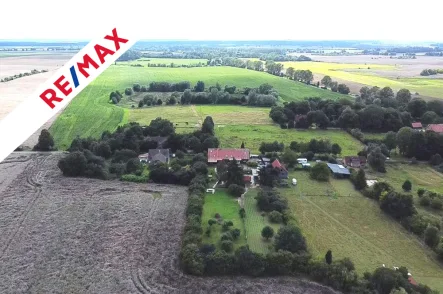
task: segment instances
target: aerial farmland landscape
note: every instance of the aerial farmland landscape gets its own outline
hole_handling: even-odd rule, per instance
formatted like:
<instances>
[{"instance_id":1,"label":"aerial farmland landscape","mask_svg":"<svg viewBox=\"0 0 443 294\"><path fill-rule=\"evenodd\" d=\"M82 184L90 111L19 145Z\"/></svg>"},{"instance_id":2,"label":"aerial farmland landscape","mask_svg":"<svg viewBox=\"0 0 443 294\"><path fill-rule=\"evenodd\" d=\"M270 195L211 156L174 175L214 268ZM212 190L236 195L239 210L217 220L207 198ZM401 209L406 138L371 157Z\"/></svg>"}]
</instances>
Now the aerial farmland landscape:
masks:
<instances>
[{"instance_id":1,"label":"aerial farmland landscape","mask_svg":"<svg viewBox=\"0 0 443 294\"><path fill-rule=\"evenodd\" d=\"M125 53L0 164L0 293L362 293L382 294L405 293L443 293L443 42L334 41L260 40L241 41L141 40ZM51 41L45 42L0 40L0 121L5 117L86 45L84 41Z\"/></svg>"}]
</instances>

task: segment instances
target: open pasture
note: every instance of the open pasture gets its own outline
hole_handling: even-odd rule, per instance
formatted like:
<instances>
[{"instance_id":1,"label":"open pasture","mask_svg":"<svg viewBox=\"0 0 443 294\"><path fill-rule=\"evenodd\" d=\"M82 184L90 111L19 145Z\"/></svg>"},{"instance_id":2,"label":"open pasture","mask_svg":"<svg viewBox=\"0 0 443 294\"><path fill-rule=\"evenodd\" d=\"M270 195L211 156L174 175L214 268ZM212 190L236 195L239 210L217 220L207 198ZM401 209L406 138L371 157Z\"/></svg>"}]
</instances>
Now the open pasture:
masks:
<instances>
[{"instance_id":1,"label":"open pasture","mask_svg":"<svg viewBox=\"0 0 443 294\"><path fill-rule=\"evenodd\" d=\"M216 126L216 136L218 137L223 148L239 148L244 141L245 145L245 148L249 148L253 153L258 153L261 142L275 142L273 141L283 142L285 146L289 146L291 141L303 142L307 142L313 139L329 139L333 143L338 143L342 149L342 155L355 155L363 148L362 144L347 133L339 130L306 130L282 129L274 125L258 125L254 126L242 125L228 125L224 126Z\"/></svg>"},{"instance_id":2,"label":"open pasture","mask_svg":"<svg viewBox=\"0 0 443 294\"><path fill-rule=\"evenodd\" d=\"M177 68L155 68L120 66L113 65L95 80L76 97L54 123L50 130L54 137L56 146L61 149L67 148L76 136L86 137L90 136L97 137L101 135L103 131L108 130L112 131L120 124L124 124L131 121L131 112L140 110L125 109L109 103L109 94L116 90L123 92L126 87L130 87L135 83L146 85L153 81L177 82L187 80L194 84L200 80L204 81L207 87L218 82L223 85L235 85L239 87L256 87L263 83L268 83L274 86L279 92L282 98L288 101L302 99L306 97L323 96L326 92L328 97L333 98L346 97L341 95L271 75L266 73L230 67ZM136 119L144 115L137 113ZM159 112L155 117L163 115Z\"/></svg>"},{"instance_id":3,"label":"open pasture","mask_svg":"<svg viewBox=\"0 0 443 294\"><path fill-rule=\"evenodd\" d=\"M308 242L308 246L313 254L322 260L326 252L331 248L334 258L351 257L359 272L372 271L383 264L389 267L405 265L418 282L427 283L436 289L443 290L441 279L443 272L443 266L437 262L433 252L422 244L415 236L409 233L399 224L381 211L376 202L363 196L355 190L349 180L342 180L332 179L327 183L321 183L310 179L307 171L292 171L288 177L297 179L298 183L296 187L279 189L287 197L290 206Z\"/></svg>"}]
</instances>

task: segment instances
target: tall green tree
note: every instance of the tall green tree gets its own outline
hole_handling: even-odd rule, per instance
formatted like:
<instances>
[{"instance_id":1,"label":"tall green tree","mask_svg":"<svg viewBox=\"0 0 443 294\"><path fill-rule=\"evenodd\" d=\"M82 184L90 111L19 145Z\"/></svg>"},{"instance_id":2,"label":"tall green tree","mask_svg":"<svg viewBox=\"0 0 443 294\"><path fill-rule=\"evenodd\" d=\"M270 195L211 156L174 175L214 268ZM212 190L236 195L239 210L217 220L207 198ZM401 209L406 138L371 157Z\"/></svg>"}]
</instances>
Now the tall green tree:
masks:
<instances>
[{"instance_id":1,"label":"tall green tree","mask_svg":"<svg viewBox=\"0 0 443 294\"><path fill-rule=\"evenodd\" d=\"M202 125L202 132L205 133L209 134L214 135L214 127L215 125L213 120L211 116L207 116L204 121Z\"/></svg>"},{"instance_id":2,"label":"tall green tree","mask_svg":"<svg viewBox=\"0 0 443 294\"><path fill-rule=\"evenodd\" d=\"M408 104L411 100L412 96L409 90L407 89L401 89L397 92L396 97L396 99L399 104Z\"/></svg>"},{"instance_id":3,"label":"tall green tree","mask_svg":"<svg viewBox=\"0 0 443 294\"><path fill-rule=\"evenodd\" d=\"M274 236L274 232L273 228L269 226L265 226L262 230L261 232L261 236L266 239L268 240Z\"/></svg>"},{"instance_id":4,"label":"tall green tree","mask_svg":"<svg viewBox=\"0 0 443 294\"><path fill-rule=\"evenodd\" d=\"M234 184L241 186L244 186L243 181L243 171L242 169L235 159L234 159L228 163L227 176L227 186Z\"/></svg>"},{"instance_id":5,"label":"tall green tree","mask_svg":"<svg viewBox=\"0 0 443 294\"><path fill-rule=\"evenodd\" d=\"M327 75L323 77L321 81L321 84L325 86L326 87L328 87L332 81L331 77Z\"/></svg>"}]
</instances>

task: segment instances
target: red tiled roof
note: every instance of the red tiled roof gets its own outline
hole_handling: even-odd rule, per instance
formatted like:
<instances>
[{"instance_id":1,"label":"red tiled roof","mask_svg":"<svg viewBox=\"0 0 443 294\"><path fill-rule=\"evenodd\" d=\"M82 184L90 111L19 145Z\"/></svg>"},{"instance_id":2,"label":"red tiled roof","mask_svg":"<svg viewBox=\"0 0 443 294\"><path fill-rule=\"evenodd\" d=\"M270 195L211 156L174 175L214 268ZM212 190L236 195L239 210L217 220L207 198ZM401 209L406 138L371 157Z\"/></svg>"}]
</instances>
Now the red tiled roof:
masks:
<instances>
[{"instance_id":1,"label":"red tiled roof","mask_svg":"<svg viewBox=\"0 0 443 294\"><path fill-rule=\"evenodd\" d=\"M226 159L231 160L234 158L239 161L242 160L249 160L250 156L250 154L249 149L225 149L211 148L209 149L208 150L208 162L215 162L213 163Z\"/></svg>"},{"instance_id":2,"label":"red tiled roof","mask_svg":"<svg viewBox=\"0 0 443 294\"><path fill-rule=\"evenodd\" d=\"M346 156L345 155L344 160L345 165L351 165L351 163L355 162L360 164L362 165L366 164L366 157L362 156Z\"/></svg>"},{"instance_id":3,"label":"red tiled roof","mask_svg":"<svg viewBox=\"0 0 443 294\"><path fill-rule=\"evenodd\" d=\"M423 127L421 123L422 122L413 122L412 125L413 128L422 128Z\"/></svg>"},{"instance_id":4,"label":"red tiled roof","mask_svg":"<svg viewBox=\"0 0 443 294\"><path fill-rule=\"evenodd\" d=\"M431 124L427 126L427 130L429 130L433 131L437 133L443 133L443 124Z\"/></svg>"},{"instance_id":5,"label":"red tiled roof","mask_svg":"<svg viewBox=\"0 0 443 294\"><path fill-rule=\"evenodd\" d=\"M410 276L408 278L409 283L416 286L419 284L412 278L414 277Z\"/></svg>"},{"instance_id":6,"label":"red tiled roof","mask_svg":"<svg viewBox=\"0 0 443 294\"><path fill-rule=\"evenodd\" d=\"M275 168L280 168L278 169L286 170L284 166L280 163L278 159L274 160L272 163L272 167Z\"/></svg>"}]
</instances>

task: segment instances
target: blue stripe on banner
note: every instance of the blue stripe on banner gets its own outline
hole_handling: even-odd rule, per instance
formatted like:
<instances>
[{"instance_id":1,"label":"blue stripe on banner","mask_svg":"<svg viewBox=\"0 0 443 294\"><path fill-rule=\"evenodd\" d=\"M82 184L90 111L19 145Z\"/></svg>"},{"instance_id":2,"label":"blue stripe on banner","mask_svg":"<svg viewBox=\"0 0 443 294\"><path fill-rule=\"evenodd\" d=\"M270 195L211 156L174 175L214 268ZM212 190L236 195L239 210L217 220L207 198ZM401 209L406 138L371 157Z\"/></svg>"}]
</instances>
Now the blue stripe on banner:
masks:
<instances>
[{"instance_id":1,"label":"blue stripe on banner","mask_svg":"<svg viewBox=\"0 0 443 294\"><path fill-rule=\"evenodd\" d=\"M70 71L73 81L75 87L77 88L79 84L76 72L74 66L71 66Z\"/></svg>"}]
</instances>

